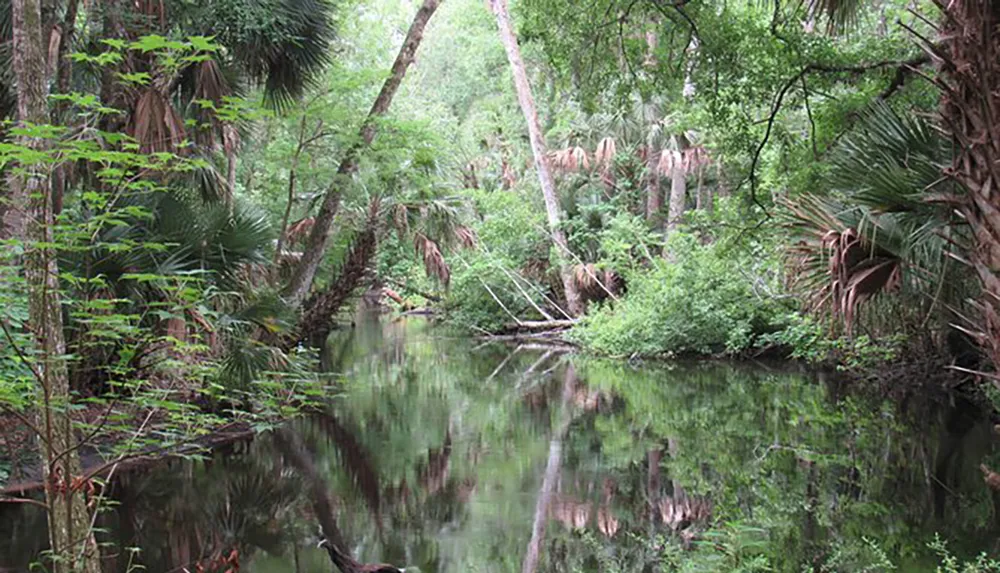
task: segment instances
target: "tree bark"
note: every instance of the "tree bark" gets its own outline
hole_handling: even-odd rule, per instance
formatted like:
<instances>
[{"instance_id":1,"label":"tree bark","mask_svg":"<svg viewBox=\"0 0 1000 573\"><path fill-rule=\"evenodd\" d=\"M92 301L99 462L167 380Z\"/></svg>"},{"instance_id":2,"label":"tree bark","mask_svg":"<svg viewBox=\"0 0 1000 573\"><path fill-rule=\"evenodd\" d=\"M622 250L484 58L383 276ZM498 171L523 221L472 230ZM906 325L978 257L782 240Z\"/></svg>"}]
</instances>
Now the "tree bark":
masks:
<instances>
[{"instance_id":1,"label":"tree bark","mask_svg":"<svg viewBox=\"0 0 1000 573\"><path fill-rule=\"evenodd\" d=\"M655 152L654 146L649 146L647 150L647 189L646 220L655 227L659 227L662 223L661 212L663 204L663 191L660 184L660 178L658 170L658 166L659 154Z\"/></svg>"},{"instance_id":2,"label":"tree bark","mask_svg":"<svg viewBox=\"0 0 1000 573\"><path fill-rule=\"evenodd\" d=\"M321 346L332 330L334 316L353 294L369 274L370 266L377 252L380 217L380 204L378 200L372 200L365 226L353 240L346 258L336 278L325 291L314 293L304 304L300 319L295 330L286 336L281 345L282 350L289 350L303 340Z\"/></svg>"},{"instance_id":3,"label":"tree bark","mask_svg":"<svg viewBox=\"0 0 1000 573\"><path fill-rule=\"evenodd\" d=\"M661 486L661 470L660 466L662 459L662 448L654 448L647 451L647 463L648 467L647 482L647 495L650 525L656 523L659 510L659 502Z\"/></svg>"},{"instance_id":4,"label":"tree bark","mask_svg":"<svg viewBox=\"0 0 1000 573\"><path fill-rule=\"evenodd\" d=\"M683 161L677 161L673 167L671 173L671 192L669 206L667 225L667 232L669 233L675 230L681 222L685 210L686 202L686 185L687 171ZM677 139L678 151L682 156L688 145L686 138L681 134Z\"/></svg>"},{"instance_id":5,"label":"tree bark","mask_svg":"<svg viewBox=\"0 0 1000 573\"><path fill-rule=\"evenodd\" d=\"M295 307L299 307L308 294L327 247L333 221L339 210L343 188L349 175L355 171L361 151L372 144L376 134L376 120L386 114L394 97L421 42L426 25L440 4L440 0L424 0L416 14L392 67L391 71L360 130L359 140L347 150L338 168L337 174L326 190L321 207L306 243L302 257L284 293L288 303Z\"/></svg>"},{"instance_id":6,"label":"tree bark","mask_svg":"<svg viewBox=\"0 0 1000 573\"><path fill-rule=\"evenodd\" d=\"M534 102L517 41L511 24L507 0L490 0L490 6L496 17L501 40L505 48L512 73L519 103L527 124L531 146L545 204L551 238L558 251L560 273L566 297L568 314L578 316L583 310L582 301L576 286L568 256L570 252L566 237L561 227L561 218L554 181L548 161L547 151Z\"/></svg>"},{"instance_id":7,"label":"tree bark","mask_svg":"<svg viewBox=\"0 0 1000 573\"><path fill-rule=\"evenodd\" d=\"M713 195L722 198L729 197L730 191L726 182L723 166L721 160L716 160L716 187Z\"/></svg>"},{"instance_id":8,"label":"tree bark","mask_svg":"<svg viewBox=\"0 0 1000 573\"><path fill-rule=\"evenodd\" d=\"M1000 161L1000 82L1000 32L1000 5L990 0L956 0L949 2L935 1L944 13L941 22L941 37L946 39L938 57L943 56L940 71L945 92L941 106L942 123L951 131L955 153L952 165L945 173L957 179L967 191L958 206L973 231L975 244L969 257L984 289L979 302L982 316L982 333L979 341L996 369L1000 367L1000 246L1000 172L996 167Z\"/></svg>"},{"instance_id":9,"label":"tree bark","mask_svg":"<svg viewBox=\"0 0 1000 573\"><path fill-rule=\"evenodd\" d=\"M10 228L25 244L24 266L29 302L29 327L33 335L37 362L32 366L38 382L41 405L38 414L39 439L46 496L50 547L56 558L51 565L54 572L81 571L85 573L100 573L100 558L82 491L75 492L69 485L82 473L70 416L70 397L56 254L51 246L54 240L51 182L43 161L21 167L19 175L12 178L13 212L25 215ZM17 79L18 119L23 124L45 124L49 122L46 55L43 43L39 0L13 0L13 68ZM19 144L44 153L48 146L46 139L28 136L19 138Z\"/></svg>"}]
</instances>

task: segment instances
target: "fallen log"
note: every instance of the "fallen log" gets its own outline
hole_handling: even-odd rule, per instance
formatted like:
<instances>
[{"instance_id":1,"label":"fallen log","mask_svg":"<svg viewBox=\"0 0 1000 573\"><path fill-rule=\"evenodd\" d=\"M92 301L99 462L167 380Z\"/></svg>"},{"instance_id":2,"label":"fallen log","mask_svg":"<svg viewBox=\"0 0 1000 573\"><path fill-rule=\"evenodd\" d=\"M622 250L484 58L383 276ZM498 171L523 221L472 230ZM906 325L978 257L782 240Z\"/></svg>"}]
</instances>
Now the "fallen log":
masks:
<instances>
[{"instance_id":1,"label":"fallen log","mask_svg":"<svg viewBox=\"0 0 1000 573\"><path fill-rule=\"evenodd\" d=\"M113 468L117 467L118 472L146 467L170 460L188 456L241 441L252 439L260 432L249 424L244 422L235 422L217 429L209 434L170 448L151 448L105 460L94 448L82 448L83 480L87 481L95 477L106 477ZM44 490L40 467L21 468L31 476L20 482L6 485L0 489L0 497L8 497L22 496ZM0 502L17 500L7 499Z\"/></svg>"},{"instance_id":2,"label":"fallen log","mask_svg":"<svg viewBox=\"0 0 1000 573\"><path fill-rule=\"evenodd\" d=\"M515 332L548 331L555 331L567 329L575 325L577 320L565 320L522 321L505 325L502 332L506 333Z\"/></svg>"}]
</instances>

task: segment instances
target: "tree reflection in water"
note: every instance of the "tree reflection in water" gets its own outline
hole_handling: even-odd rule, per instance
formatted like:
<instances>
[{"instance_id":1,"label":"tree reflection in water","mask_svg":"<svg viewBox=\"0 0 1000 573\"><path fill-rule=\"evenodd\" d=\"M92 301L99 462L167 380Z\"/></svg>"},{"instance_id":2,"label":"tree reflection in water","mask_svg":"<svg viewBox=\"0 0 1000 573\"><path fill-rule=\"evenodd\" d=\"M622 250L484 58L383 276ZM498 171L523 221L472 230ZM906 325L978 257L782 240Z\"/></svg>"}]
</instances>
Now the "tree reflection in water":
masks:
<instances>
[{"instance_id":1,"label":"tree reflection in water","mask_svg":"<svg viewBox=\"0 0 1000 573\"><path fill-rule=\"evenodd\" d=\"M531 349L478 344L415 320L384 324L359 321L356 328L333 335L324 353L324 365L341 381L342 393L330 399L329 415L298 420L291 425L325 485L345 551L361 562L387 562L431 571L671 571L800 570L855 571L879 562L881 552L905 571L934 570L927 543L939 532L959 554L996 550L997 499L983 484L978 464L993 461L994 438L990 421L971 405L951 396L915 396L902 405L852 394L807 373L717 363L632 366ZM331 571L330 558L317 544L319 527L305 475L286 462L271 438L266 435L216 451L204 461L177 460L119 476L114 485L115 510L102 515L107 571L123 571L139 563L152 573L184 570L227 571L235 555L243 571ZM41 548L46 523L35 508L0 506L0 568L22 570Z\"/></svg>"}]
</instances>

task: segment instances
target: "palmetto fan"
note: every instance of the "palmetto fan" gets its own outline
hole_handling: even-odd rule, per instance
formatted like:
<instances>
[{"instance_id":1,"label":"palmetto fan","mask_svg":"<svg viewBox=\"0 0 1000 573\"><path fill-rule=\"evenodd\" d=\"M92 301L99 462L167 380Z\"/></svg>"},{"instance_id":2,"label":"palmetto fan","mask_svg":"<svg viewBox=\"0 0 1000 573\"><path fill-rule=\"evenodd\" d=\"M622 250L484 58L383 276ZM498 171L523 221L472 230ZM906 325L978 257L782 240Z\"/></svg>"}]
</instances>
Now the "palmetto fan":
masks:
<instances>
[{"instance_id":1,"label":"palmetto fan","mask_svg":"<svg viewBox=\"0 0 1000 573\"><path fill-rule=\"evenodd\" d=\"M789 250L798 286L807 292L813 308L824 308L843 321L848 331L853 327L860 305L883 292L898 289L911 293L919 300L936 299L941 292L942 281L948 281L948 261L967 230L938 199L952 192L953 183L941 178L941 166L949 161L949 150L943 138L925 121L915 117L901 118L886 103L875 103L858 122L863 127L844 140L834 158L829 184L850 201L808 194L786 201L783 219L793 242Z\"/></svg>"}]
</instances>

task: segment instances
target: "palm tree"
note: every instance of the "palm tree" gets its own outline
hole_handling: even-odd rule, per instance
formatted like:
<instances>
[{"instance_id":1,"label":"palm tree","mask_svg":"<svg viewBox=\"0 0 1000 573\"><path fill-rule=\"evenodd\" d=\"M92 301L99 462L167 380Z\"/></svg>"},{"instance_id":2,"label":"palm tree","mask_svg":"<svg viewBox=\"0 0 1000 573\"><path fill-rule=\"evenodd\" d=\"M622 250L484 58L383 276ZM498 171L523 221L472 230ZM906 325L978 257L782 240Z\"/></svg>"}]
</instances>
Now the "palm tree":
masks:
<instances>
[{"instance_id":1,"label":"palm tree","mask_svg":"<svg viewBox=\"0 0 1000 573\"><path fill-rule=\"evenodd\" d=\"M982 292L977 304L976 328L970 331L986 352L996 369L1000 363L1000 227L1000 212L997 208L1000 191L1000 174L995 167L1000 159L1000 135L995 117L1000 105L1000 62L993 56L1000 46L1000 9L991 0L935 0L934 4L940 12L936 40L929 39L910 28L916 40L937 65L939 74L931 80L941 89L942 95L939 110L939 125L947 134L955 151L949 162L941 167L943 177L958 184L953 192L935 198L959 212L969 225L969 241L961 250L978 277ZM843 0L819 0L819 6L828 14L833 28L850 25L862 3Z\"/></svg>"},{"instance_id":2,"label":"palm tree","mask_svg":"<svg viewBox=\"0 0 1000 573\"><path fill-rule=\"evenodd\" d=\"M935 310L944 325L957 319L954 313L961 305L966 292L957 259L971 234L968 222L958 219L941 199L958 193L958 184L940 176L941 166L951 162L952 151L946 139L925 119L899 116L885 102L876 102L861 118L864 127L844 140L833 158L829 183L842 200L805 195L787 201L784 219L792 240L790 252L799 287L810 293L812 307L825 309L842 321L848 333L852 331L862 304L890 291L907 298L907 307L925 324ZM897 324L906 317L896 314L892 318Z\"/></svg>"},{"instance_id":3,"label":"palm tree","mask_svg":"<svg viewBox=\"0 0 1000 573\"><path fill-rule=\"evenodd\" d=\"M360 227L356 232L335 278L326 289L314 293L303 305L302 316L295 330L284 338L283 347L287 349L302 341L320 344L331 332L335 316L370 275L371 267L377 254L378 244L388 230L393 229L401 240L410 239L429 277L434 279L447 288L452 272L443 252L465 248L474 248L478 242L474 231L461 223L463 217L462 204L452 198L417 197L413 198L401 197L383 200L379 197L372 198Z\"/></svg>"}]
</instances>

